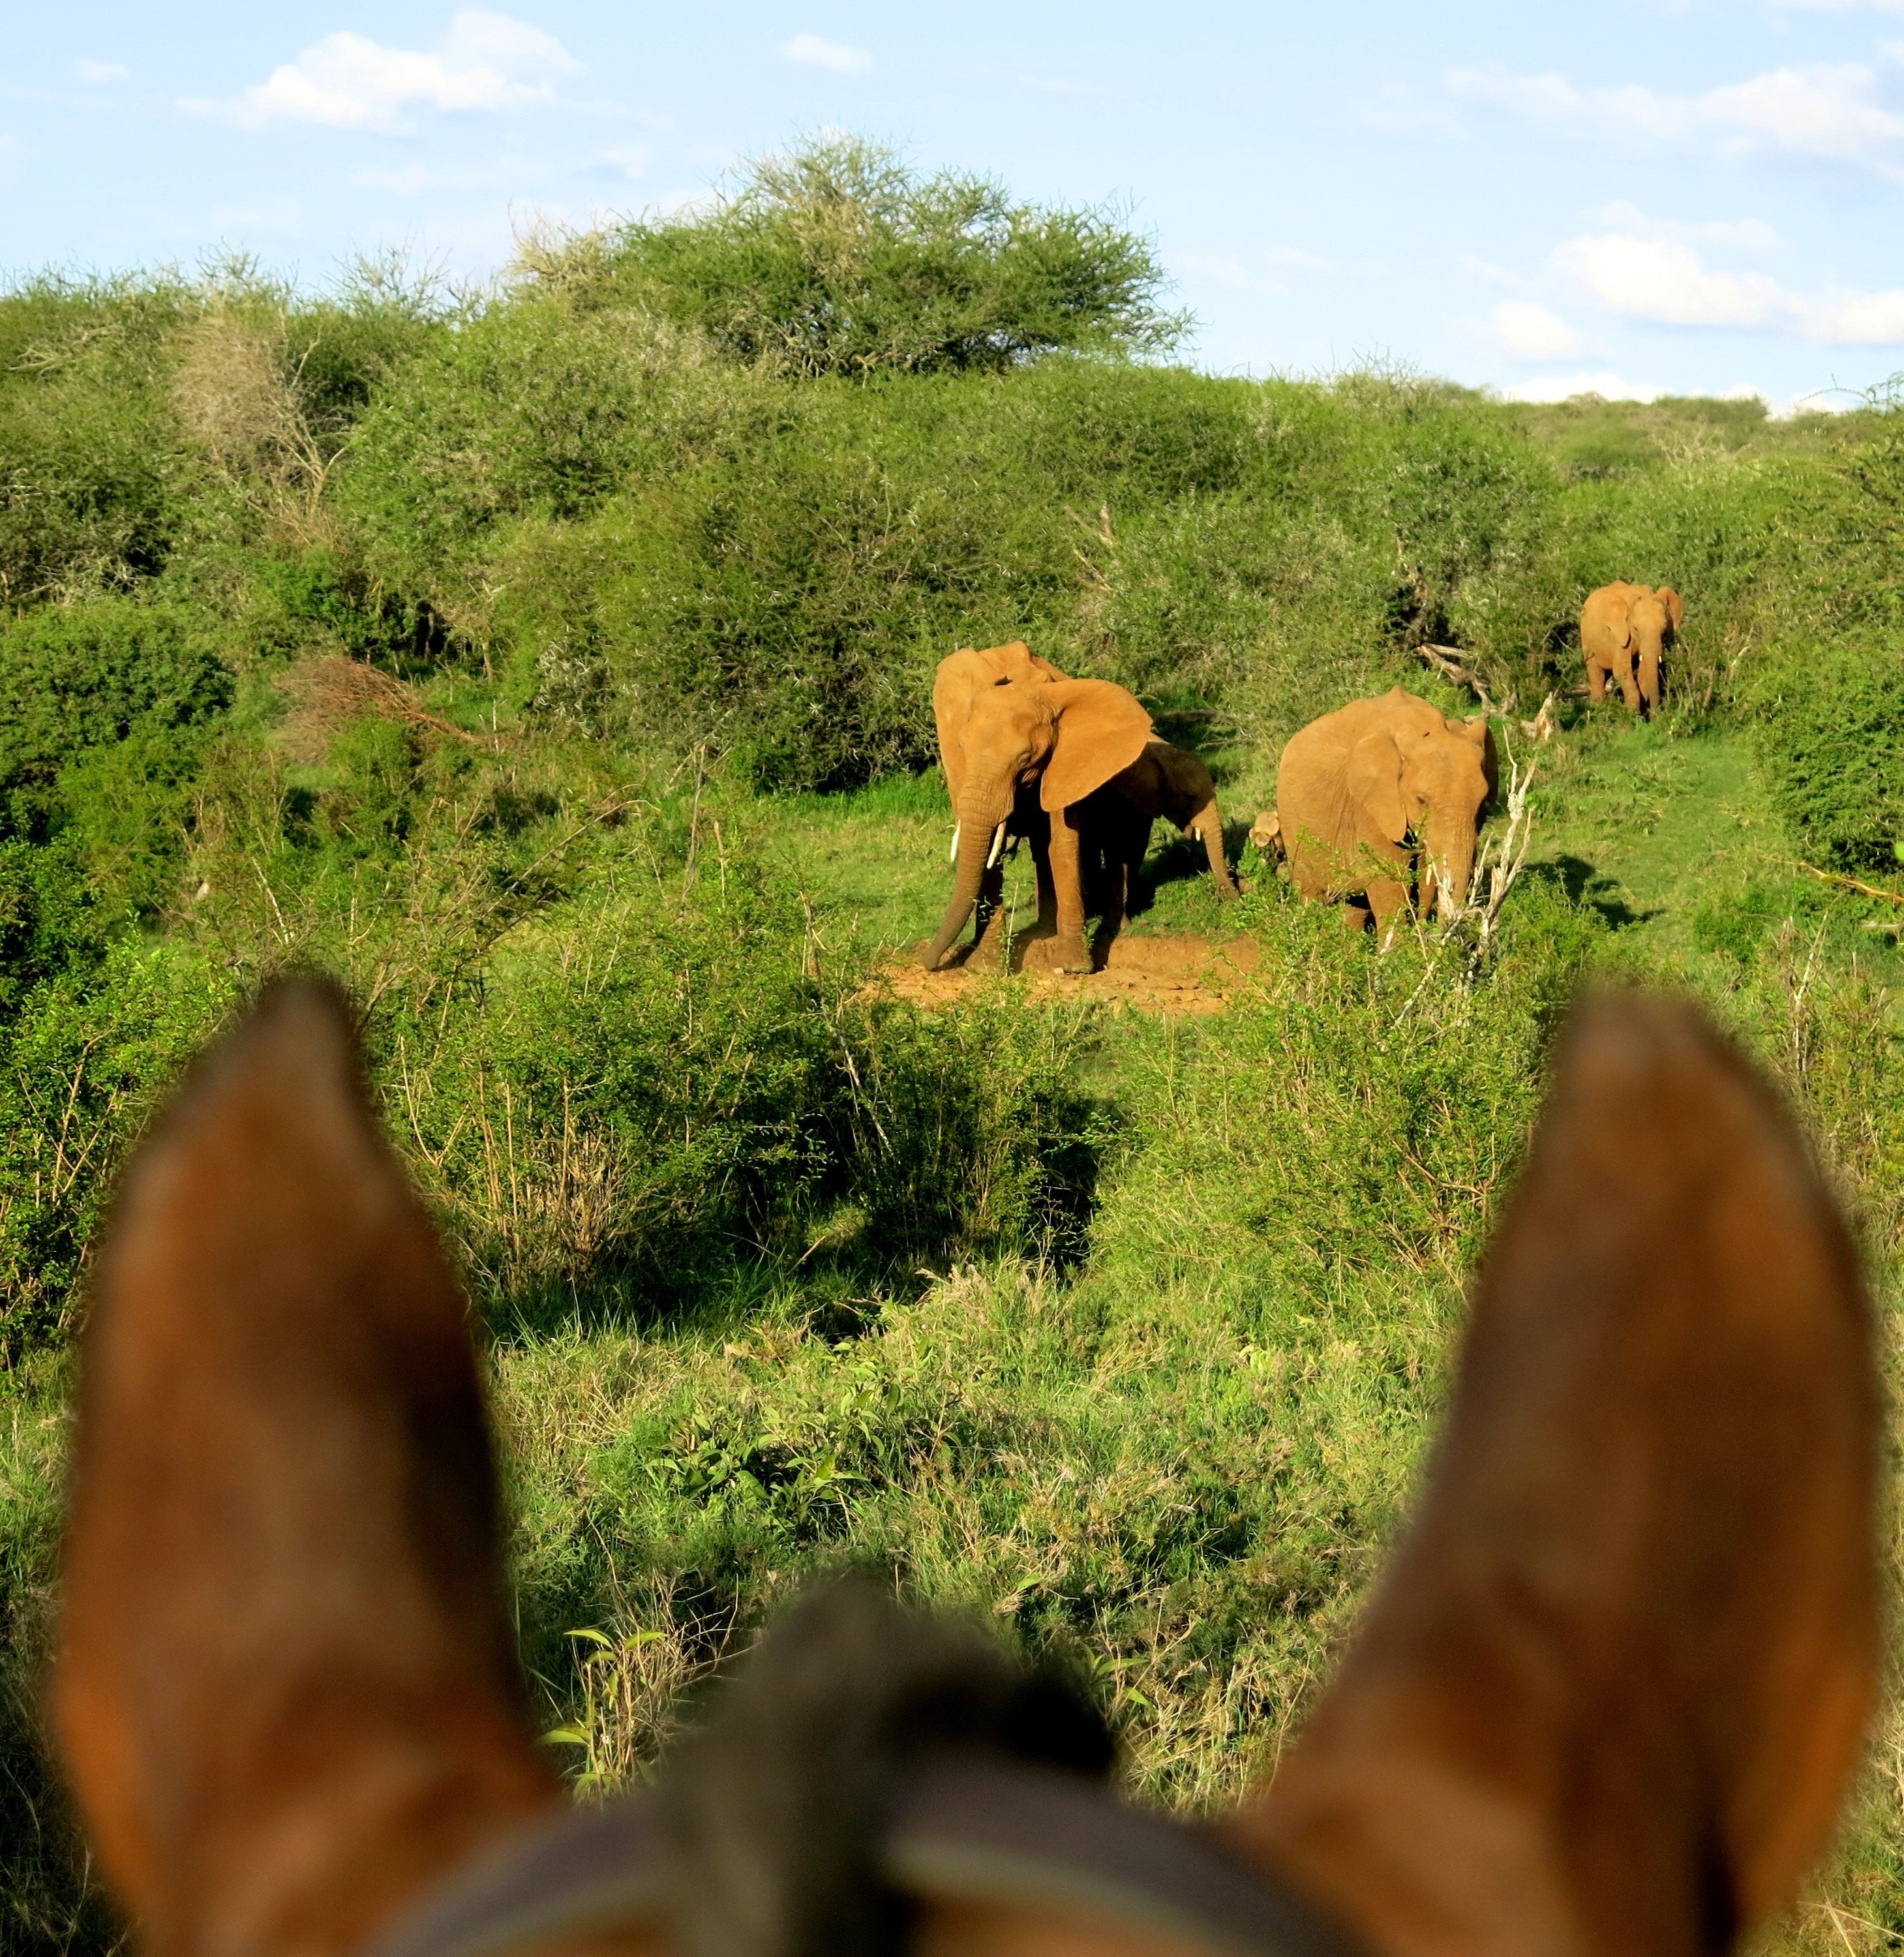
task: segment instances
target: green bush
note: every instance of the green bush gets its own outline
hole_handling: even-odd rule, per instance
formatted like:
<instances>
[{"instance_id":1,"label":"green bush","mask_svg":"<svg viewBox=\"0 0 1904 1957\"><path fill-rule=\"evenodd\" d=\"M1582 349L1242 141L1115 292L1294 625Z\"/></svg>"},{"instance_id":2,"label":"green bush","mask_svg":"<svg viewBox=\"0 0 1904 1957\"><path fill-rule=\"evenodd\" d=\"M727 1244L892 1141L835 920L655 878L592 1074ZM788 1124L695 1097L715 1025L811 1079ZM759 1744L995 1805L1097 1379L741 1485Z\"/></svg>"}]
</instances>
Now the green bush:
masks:
<instances>
[{"instance_id":1,"label":"green bush","mask_svg":"<svg viewBox=\"0 0 1904 1957\"><path fill-rule=\"evenodd\" d=\"M449 1222L491 1314L503 1323L673 1314L729 1289L747 1272L804 1267L874 1288L908 1284L918 1263L1007 1249L1064 1255L1088 1206L1091 1152L1066 1075L1078 1031L1004 1007L941 1020L859 994L855 969L821 978L804 906L729 839L715 865L660 875L637 857L623 874L597 866L595 902L581 917L549 916L534 950L517 953L447 1008L378 1016L377 1070L400 1136Z\"/></svg>"},{"instance_id":2,"label":"green bush","mask_svg":"<svg viewBox=\"0 0 1904 1957\"><path fill-rule=\"evenodd\" d=\"M185 517L172 483L179 436L165 384L169 348L189 305L176 280L87 283L46 275L0 296L0 609L131 586L164 567Z\"/></svg>"},{"instance_id":3,"label":"green bush","mask_svg":"<svg viewBox=\"0 0 1904 1957\"><path fill-rule=\"evenodd\" d=\"M1860 634L1831 640L1796 637L1782 643L1760 666L1753 679L1758 748L1773 793L1801 847L1833 865L1893 866L1904 858L1904 634Z\"/></svg>"},{"instance_id":4,"label":"green bush","mask_svg":"<svg viewBox=\"0 0 1904 1957\"><path fill-rule=\"evenodd\" d=\"M530 250L528 266L542 283L584 305L634 304L700 332L738 359L805 376L1007 369L1029 356L1060 349L1122 353L1162 351L1181 337L1185 322L1158 309L1163 271L1153 246L1102 212L1014 205L997 182L952 171L921 177L890 151L852 137L814 141L753 164L739 188L707 209Z\"/></svg>"},{"instance_id":5,"label":"green bush","mask_svg":"<svg viewBox=\"0 0 1904 1957\"><path fill-rule=\"evenodd\" d=\"M180 949L122 940L88 968L55 975L29 993L8 1022L0 1048L0 1371L68 1329L77 1302L77 1286L124 1153L191 1057L232 1006L235 989L229 975Z\"/></svg>"},{"instance_id":6,"label":"green bush","mask_svg":"<svg viewBox=\"0 0 1904 1957\"><path fill-rule=\"evenodd\" d=\"M158 739L204 725L229 705L232 678L201 622L170 609L128 599L101 599L82 605L43 609L0 629L0 808L11 830L32 836L43 836L57 817L59 776L83 751L118 743L137 733Z\"/></svg>"}]
</instances>

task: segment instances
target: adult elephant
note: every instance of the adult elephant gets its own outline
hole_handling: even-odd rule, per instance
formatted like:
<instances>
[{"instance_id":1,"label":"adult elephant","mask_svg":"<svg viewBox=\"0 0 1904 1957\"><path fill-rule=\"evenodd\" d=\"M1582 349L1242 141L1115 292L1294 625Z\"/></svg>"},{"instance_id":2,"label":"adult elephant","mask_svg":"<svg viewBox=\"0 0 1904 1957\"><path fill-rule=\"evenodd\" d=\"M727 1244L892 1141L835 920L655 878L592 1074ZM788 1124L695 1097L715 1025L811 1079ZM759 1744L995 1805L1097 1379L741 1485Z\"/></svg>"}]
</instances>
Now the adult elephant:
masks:
<instances>
[{"instance_id":1,"label":"adult elephant","mask_svg":"<svg viewBox=\"0 0 1904 1957\"><path fill-rule=\"evenodd\" d=\"M1358 700L1311 722L1286 744L1279 766L1275 814L1296 888L1308 899L1365 898L1380 931L1406 906L1419 862L1423 906L1447 913L1466 899L1475 854L1477 827L1498 783L1498 764L1487 719L1455 720L1399 686L1380 697Z\"/></svg>"},{"instance_id":2,"label":"adult elephant","mask_svg":"<svg viewBox=\"0 0 1904 1957\"><path fill-rule=\"evenodd\" d=\"M1596 590L1583 602L1580 622L1580 640L1586 662L1589 698L1596 702L1604 698L1609 679L1616 684L1629 710L1649 717L1657 710L1662 694L1665 656L1684 619L1683 600L1674 589L1619 582Z\"/></svg>"},{"instance_id":3,"label":"adult elephant","mask_svg":"<svg viewBox=\"0 0 1904 1957\"><path fill-rule=\"evenodd\" d=\"M1133 694L1108 681L1069 678L1019 642L985 650L961 649L940 663L933 701L941 754L956 819L954 891L922 962L934 969L982 903L978 944L984 947L993 937L1002 871L998 858L1008 826L1030 840L1038 874L1040 915L1055 926L1055 961L1064 971L1088 972L1092 963L1084 941L1081 853L1086 818L1079 805L1141 757L1152 738L1151 719Z\"/></svg>"},{"instance_id":4,"label":"adult elephant","mask_svg":"<svg viewBox=\"0 0 1904 1957\"><path fill-rule=\"evenodd\" d=\"M1099 909L1112 925L1120 925L1134 909L1140 869L1147 854L1153 821L1165 818L1203 845L1219 896L1233 897L1238 892L1224 855L1222 828L1213 778L1200 757L1162 739L1152 738L1136 760L1087 798L1079 813L1087 879L1094 873L1102 880Z\"/></svg>"}]
</instances>

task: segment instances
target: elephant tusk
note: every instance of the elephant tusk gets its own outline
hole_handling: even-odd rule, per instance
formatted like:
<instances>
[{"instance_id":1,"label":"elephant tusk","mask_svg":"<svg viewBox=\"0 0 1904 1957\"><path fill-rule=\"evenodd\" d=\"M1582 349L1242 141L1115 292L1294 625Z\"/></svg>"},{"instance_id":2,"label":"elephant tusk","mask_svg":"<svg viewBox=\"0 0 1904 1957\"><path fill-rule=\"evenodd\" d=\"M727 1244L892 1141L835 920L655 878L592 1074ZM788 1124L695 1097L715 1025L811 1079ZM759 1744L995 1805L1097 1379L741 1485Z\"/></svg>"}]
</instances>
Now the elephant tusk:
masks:
<instances>
[{"instance_id":1,"label":"elephant tusk","mask_svg":"<svg viewBox=\"0 0 1904 1957\"><path fill-rule=\"evenodd\" d=\"M954 864L957 861L961 826L955 822L948 861Z\"/></svg>"},{"instance_id":2,"label":"elephant tusk","mask_svg":"<svg viewBox=\"0 0 1904 1957\"><path fill-rule=\"evenodd\" d=\"M988 871L995 867L1002 851L1007 824L1002 820L995 830L985 867Z\"/></svg>"}]
</instances>

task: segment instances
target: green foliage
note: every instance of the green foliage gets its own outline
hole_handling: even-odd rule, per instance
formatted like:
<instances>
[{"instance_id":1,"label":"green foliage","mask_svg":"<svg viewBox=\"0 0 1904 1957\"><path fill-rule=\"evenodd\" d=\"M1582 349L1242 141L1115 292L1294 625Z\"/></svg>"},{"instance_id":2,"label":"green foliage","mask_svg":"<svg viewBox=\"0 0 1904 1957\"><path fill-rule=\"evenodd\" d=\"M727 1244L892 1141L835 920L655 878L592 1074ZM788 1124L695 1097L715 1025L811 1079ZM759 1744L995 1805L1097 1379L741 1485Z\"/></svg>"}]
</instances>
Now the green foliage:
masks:
<instances>
[{"instance_id":1,"label":"green foliage","mask_svg":"<svg viewBox=\"0 0 1904 1957\"><path fill-rule=\"evenodd\" d=\"M123 741L134 733L161 737L194 728L217 714L232 698L232 678L201 622L169 609L128 599L102 599L80 606L45 608L0 631L0 786L9 828L30 835L43 832L57 799L51 792L62 772L84 751Z\"/></svg>"},{"instance_id":2,"label":"green foliage","mask_svg":"<svg viewBox=\"0 0 1904 1957\"><path fill-rule=\"evenodd\" d=\"M1085 1262L1068 1286L1002 1262L952 1273L917 1301L891 1297L855 1341L813 1339L789 1297L680 1341L667 1361L618 1345L555 1339L504 1357L501 1388L527 1481L520 1570L527 1633L545 1677L574 1681L565 1705L598 1778L625 1773L650 1753L678 1690L802 1570L868 1563L927 1595L1004 1620L1027 1642L1083 1656L1128 1745L1140 1785L1177 1802L1232 1794L1295 1711L1295 1693L1343 1630L1394 1516L1440 1396L1464 1266L1531 1120L1547 1028L1596 932L1564 903L1549 900L1523 955L1472 992L1406 953L1378 961L1327 915L1274 900L1254 912L1265 944L1257 997L1219 1021L1131 1026L1118 1043L1115 1135L1105 1132ZM587 1432L543 1411L581 1402L601 1409ZM577 1623L599 1627L604 1642L560 1649ZM979 1042L1001 1030L980 1009Z\"/></svg>"},{"instance_id":3,"label":"green foliage","mask_svg":"<svg viewBox=\"0 0 1904 1957\"><path fill-rule=\"evenodd\" d=\"M815 139L752 165L739 188L711 207L530 250L527 265L539 283L586 306L636 306L701 333L732 356L805 377L1003 369L1052 350L1159 353L1180 338L1185 321L1157 308L1164 276L1154 246L1102 211L1015 205L998 182L950 171L922 177L892 152L855 138Z\"/></svg>"},{"instance_id":4,"label":"green foliage","mask_svg":"<svg viewBox=\"0 0 1904 1957\"><path fill-rule=\"evenodd\" d=\"M492 1314L504 1324L666 1315L731 1288L748 1269L804 1268L853 1288L907 1282L918 1263L1004 1250L1062 1252L1088 1196L1092 1156L1067 1073L1080 1036L1001 1007L948 1022L859 994L855 972L821 974L805 907L742 846L724 837L716 865L666 874L644 850L597 865L588 909L549 916L534 946L496 969L479 996L380 1022L380 1068L405 1146L419 1162Z\"/></svg>"},{"instance_id":5,"label":"green foliage","mask_svg":"<svg viewBox=\"0 0 1904 1957\"><path fill-rule=\"evenodd\" d=\"M1855 1205L1887 1299L1904 1247L1904 1095L1896 906L1799 875L1792 855L1896 869L1904 415L1773 425L1752 403L1515 406L1401 372L1257 384L1115 357L1164 344L1154 255L1102 214L1029 210L966 179L919 177L863 146L817 146L767 167L713 211L531 248L514 286L457 304L387 264L310 296L237 265L106 283L34 280L0 298L0 1873L10 1944L96 1952L112 1940L33 1746L30 1665L49 1626L68 1338L113 1168L194 1045L258 980L300 963L337 972L365 1004L382 1111L460 1256L491 1330L515 1486L524 1648L598 1781L648 1759L685 1687L803 1570L860 1560L1080 1660L1128 1739L1141 1785L1190 1805L1235 1791L1301 1715L1401 1512L1444 1381L1463 1282L1527 1133L1548 1031L1576 974L1599 969L1691 985L1779 1076ZM1250 896L1220 910L1179 843L1159 852L1156 927L1250 937L1261 961L1225 1017L1166 1025L1049 1004L1014 981L923 1009L891 995L880 969L938 915L949 871L928 702L933 662L953 647L1023 636L1068 670L1117 678L1211 751L1232 834L1269 798L1280 742L1314 715L1400 680L1454 707L1415 649L1450 643L1519 713L1577 678L1580 599L1616 576L1678 584L1689 609L1660 722L1571 707L1538 758L1534 858L1478 979L1409 941L1386 955L1289 899L1254 855ZM1899 1925L1896 1796L1875 1769L1824 1892L1875 1924Z\"/></svg>"},{"instance_id":6,"label":"green foliage","mask_svg":"<svg viewBox=\"0 0 1904 1957\"><path fill-rule=\"evenodd\" d=\"M185 314L186 296L173 281L92 284L47 276L0 297L0 606L131 586L163 566L182 517L169 490L176 435L163 383L168 343Z\"/></svg>"},{"instance_id":7,"label":"green foliage","mask_svg":"<svg viewBox=\"0 0 1904 1957\"><path fill-rule=\"evenodd\" d=\"M66 1330L77 1301L76 1288L120 1161L157 1105L233 1003L230 978L185 950L120 941L95 965L59 973L29 993L9 1021L0 1048L0 1367Z\"/></svg>"},{"instance_id":8,"label":"green foliage","mask_svg":"<svg viewBox=\"0 0 1904 1957\"><path fill-rule=\"evenodd\" d=\"M1904 634L1859 634L1825 640L1797 635L1782 643L1754 675L1759 745L1769 781L1801 844L1830 864L1894 866L1904 858Z\"/></svg>"}]
</instances>

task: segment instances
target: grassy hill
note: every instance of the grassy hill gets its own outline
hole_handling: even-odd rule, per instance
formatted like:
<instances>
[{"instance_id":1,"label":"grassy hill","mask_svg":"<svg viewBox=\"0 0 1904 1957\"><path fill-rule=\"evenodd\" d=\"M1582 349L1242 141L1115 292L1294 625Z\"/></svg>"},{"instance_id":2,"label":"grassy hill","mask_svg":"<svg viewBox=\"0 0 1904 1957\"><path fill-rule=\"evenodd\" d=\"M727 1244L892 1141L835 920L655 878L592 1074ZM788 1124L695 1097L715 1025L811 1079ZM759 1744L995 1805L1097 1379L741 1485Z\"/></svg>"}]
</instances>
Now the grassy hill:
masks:
<instances>
[{"instance_id":1,"label":"grassy hill","mask_svg":"<svg viewBox=\"0 0 1904 1957\"><path fill-rule=\"evenodd\" d=\"M1886 1307L1896 1578L1904 1103L1902 904L1853 887L1904 887L1903 424L1887 411L1773 425L1749 403L1513 407L1406 375L1255 384L1141 361L1172 330L1136 245L998 206L983 280L962 259L960 311L846 312L775 224L807 196L903 298L938 204L838 174L765 182L748 210L543 250L506 291L454 304L376 267L318 299L253 276L26 285L0 302L0 1603L5 1617L0 1934L10 1950L103 1949L116 1933L72 1843L35 1739L34 1675L50 1617L65 1409L88 1250L118 1162L189 1052L266 974L315 961L356 990L389 1127L454 1241L488 1329L514 1506L519 1616L542 1714L580 1778L610 1785L651 1760L679 1695L806 1571L862 1563L1077 1658L1119 1728L1135 1786L1191 1807L1232 1796L1272 1760L1325 1674L1401 1513L1444 1391L1463 1281L1526 1141L1552 1025L1583 979L1640 978L1693 991L1783 1083L1855 1211ZM1408 939L1383 956L1248 859L1241 902L1219 906L1186 847L1158 834L1142 934L1248 937L1255 961L1223 1014L1196 1020L1118 1013L1006 979L922 1011L881 980L943 906L949 814L930 759L929 672L944 650L1022 634L1070 669L1121 680L1215 766L1235 850L1270 792L1281 741L1314 713L1398 680L1455 707L1416 648L1453 643L1518 719L1578 676L1570 624L1583 591L1614 575L1675 581L1689 608L1668 713L1649 726L1562 700L1561 734L1536 750L1535 849L1485 969ZM1871 1765L1839 1853L1776 1948L1880 1949L1904 1935L1904 1712L1895 1669ZM736 301L726 252L767 253L806 337L775 339ZM1090 305L1054 311L1042 266L1061 249Z\"/></svg>"}]
</instances>

